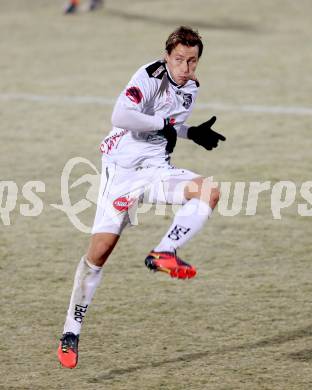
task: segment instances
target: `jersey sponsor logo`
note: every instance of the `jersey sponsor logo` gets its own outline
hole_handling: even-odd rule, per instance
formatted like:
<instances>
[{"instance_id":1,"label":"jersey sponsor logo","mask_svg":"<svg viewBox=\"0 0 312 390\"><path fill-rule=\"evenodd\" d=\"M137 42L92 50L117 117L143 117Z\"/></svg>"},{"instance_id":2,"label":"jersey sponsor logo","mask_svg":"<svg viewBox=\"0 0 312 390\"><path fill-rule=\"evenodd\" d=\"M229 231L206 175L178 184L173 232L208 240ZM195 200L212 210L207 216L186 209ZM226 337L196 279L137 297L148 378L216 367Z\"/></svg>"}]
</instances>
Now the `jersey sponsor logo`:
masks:
<instances>
[{"instance_id":1,"label":"jersey sponsor logo","mask_svg":"<svg viewBox=\"0 0 312 390\"><path fill-rule=\"evenodd\" d=\"M137 104L138 104L142 101L143 95L139 87L133 86L134 87L129 87L126 91L126 96L133 102Z\"/></svg>"},{"instance_id":2,"label":"jersey sponsor logo","mask_svg":"<svg viewBox=\"0 0 312 390\"><path fill-rule=\"evenodd\" d=\"M184 235L186 235L191 229L180 225L176 225L169 234L168 237L169 238L172 240L177 241Z\"/></svg>"},{"instance_id":3,"label":"jersey sponsor logo","mask_svg":"<svg viewBox=\"0 0 312 390\"><path fill-rule=\"evenodd\" d=\"M112 149L117 148L118 144L120 141L121 137L128 133L128 130L122 130L122 131L111 136L107 138L101 143L100 148L101 152L104 154L108 154L110 153Z\"/></svg>"},{"instance_id":4,"label":"jersey sponsor logo","mask_svg":"<svg viewBox=\"0 0 312 390\"><path fill-rule=\"evenodd\" d=\"M119 211L122 212L127 211L134 203L136 199L134 198L124 197L120 197L116 199L115 199L113 203L114 208Z\"/></svg>"},{"instance_id":5,"label":"jersey sponsor logo","mask_svg":"<svg viewBox=\"0 0 312 390\"><path fill-rule=\"evenodd\" d=\"M164 140L164 136L156 133L157 134L147 134L142 137L142 139L143 139L150 143L154 143L158 144Z\"/></svg>"},{"instance_id":6,"label":"jersey sponsor logo","mask_svg":"<svg viewBox=\"0 0 312 390\"><path fill-rule=\"evenodd\" d=\"M192 94L188 93L184 93L186 94L183 94L183 98L184 102L183 101L183 106L187 109L191 106L192 102Z\"/></svg>"}]
</instances>

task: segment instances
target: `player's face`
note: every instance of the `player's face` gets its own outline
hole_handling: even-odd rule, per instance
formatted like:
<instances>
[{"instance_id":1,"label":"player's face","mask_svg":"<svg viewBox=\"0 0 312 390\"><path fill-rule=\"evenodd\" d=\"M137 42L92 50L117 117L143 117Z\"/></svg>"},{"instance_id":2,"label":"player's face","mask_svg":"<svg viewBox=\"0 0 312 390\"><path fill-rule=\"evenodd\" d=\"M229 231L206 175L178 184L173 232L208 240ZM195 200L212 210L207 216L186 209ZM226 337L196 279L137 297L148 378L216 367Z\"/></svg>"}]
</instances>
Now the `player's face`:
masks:
<instances>
[{"instance_id":1,"label":"player's face","mask_svg":"<svg viewBox=\"0 0 312 390\"><path fill-rule=\"evenodd\" d=\"M170 73L175 82L179 85L184 85L187 81L191 79L195 79L195 71L199 60L198 53L199 49L198 46L191 47L178 44L171 52L170 54L166 53L165 59Z\"/></svg>"}]
</instances>

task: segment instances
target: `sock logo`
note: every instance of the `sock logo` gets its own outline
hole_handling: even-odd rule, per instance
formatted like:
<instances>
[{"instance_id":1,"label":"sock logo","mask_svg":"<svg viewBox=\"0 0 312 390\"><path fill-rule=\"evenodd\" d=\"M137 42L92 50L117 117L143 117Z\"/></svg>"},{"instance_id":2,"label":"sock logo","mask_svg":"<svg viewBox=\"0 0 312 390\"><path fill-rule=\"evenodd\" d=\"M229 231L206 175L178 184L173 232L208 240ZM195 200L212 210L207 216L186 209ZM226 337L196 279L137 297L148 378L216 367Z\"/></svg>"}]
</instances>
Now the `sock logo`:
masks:
<instances>
[{"instance_id":1,"label":"sock logo","mask_svg":"<svg viewBox=\"0 0 312 390\"><path fill-rule=\"evenodd\" d=\"M74 317L75 321L82 323L84 317L88 307L88 305L80 305L76 304L75 306L75 310Z\"/></svg>"},{"instance_id":2,"label":"sock logo","mask_svg":"<svg viewBox=\"0 0 312 390\"><path fill-rule=\"evenodd\" d=\"M187 234L191 229L180 225L176 225L169 234L168 237L169 238L175 241L178 241L182 236Z\"/></svg>"}]
</instances>

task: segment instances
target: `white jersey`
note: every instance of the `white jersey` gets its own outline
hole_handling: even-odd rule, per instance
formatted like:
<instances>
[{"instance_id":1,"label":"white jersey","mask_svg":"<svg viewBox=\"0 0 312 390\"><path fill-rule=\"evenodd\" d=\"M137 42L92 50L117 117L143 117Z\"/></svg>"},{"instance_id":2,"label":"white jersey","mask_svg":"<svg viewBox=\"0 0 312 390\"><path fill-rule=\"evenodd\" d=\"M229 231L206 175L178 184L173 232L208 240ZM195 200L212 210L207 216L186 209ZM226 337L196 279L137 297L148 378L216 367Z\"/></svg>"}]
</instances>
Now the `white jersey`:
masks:
<instances>
[{"instance_id":1,"label":"white jersey","mask_svg":"<svg viewBox=\"0 0 312 390\"><path fill-rule=\"evenodd\" d=\"M158 130L162 129L164 125L164 119L169 119L174 126L179 137L186 138L188 126L184 124L191 113L194 105L199 85L197 81L190 80L183 86L177 85L170 76L168 69L163 61L157 61L141 67L133 76L130 81L117 100L113 111L112 120L113 127L111 131L101 144L101 150L105 159L118 165L124 167L151 166L160 166L169 163L170 157L166 151L167 140L163 136L158 134Z\"/></svg>"}]
</instances>

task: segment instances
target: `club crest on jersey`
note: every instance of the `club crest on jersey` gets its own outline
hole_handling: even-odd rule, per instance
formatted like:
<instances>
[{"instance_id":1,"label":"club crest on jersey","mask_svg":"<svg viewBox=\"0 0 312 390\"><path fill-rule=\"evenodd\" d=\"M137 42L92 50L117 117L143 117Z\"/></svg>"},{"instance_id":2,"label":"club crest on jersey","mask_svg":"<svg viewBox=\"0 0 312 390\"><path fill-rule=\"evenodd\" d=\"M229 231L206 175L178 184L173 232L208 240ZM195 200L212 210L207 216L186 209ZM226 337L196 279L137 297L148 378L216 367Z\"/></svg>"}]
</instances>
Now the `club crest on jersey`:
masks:
<instances>
[{"instance_id":1,"label":"club crest on jersey","mask_svg":"<svg viewBox=\"0 0 312 390\"><path fill-rule=\"evenodd\" d=\"M191 106L192 102L192 94L186 93L182 95L184 96L183 97L184 103L183 101L183 106L187 109Z\"/></svg>"},{"instance_id":2,"label":"club crest on jersey","mask_svg":"<svg viewBox=\"0 0 312 390\"><path fill-rule=\"evenodd\" d=\"M134 87L129 87L126 91L126 96L133 102L137 104L138 104L142 101L143 95L139 87L133 86Z\"/></svg>"},{"instance_id":3,"label":"club crest on jersey","mask_svg":"<svg viewBox=\"0 0 312 390\"><path fill-rule=\"evenodd\" d=\"M113 205L115 209L121 212L127 211L134 203L136 199L127 197L123 196L125 197L120 197L114 200Z\"/></svg>"}]
</instances>

